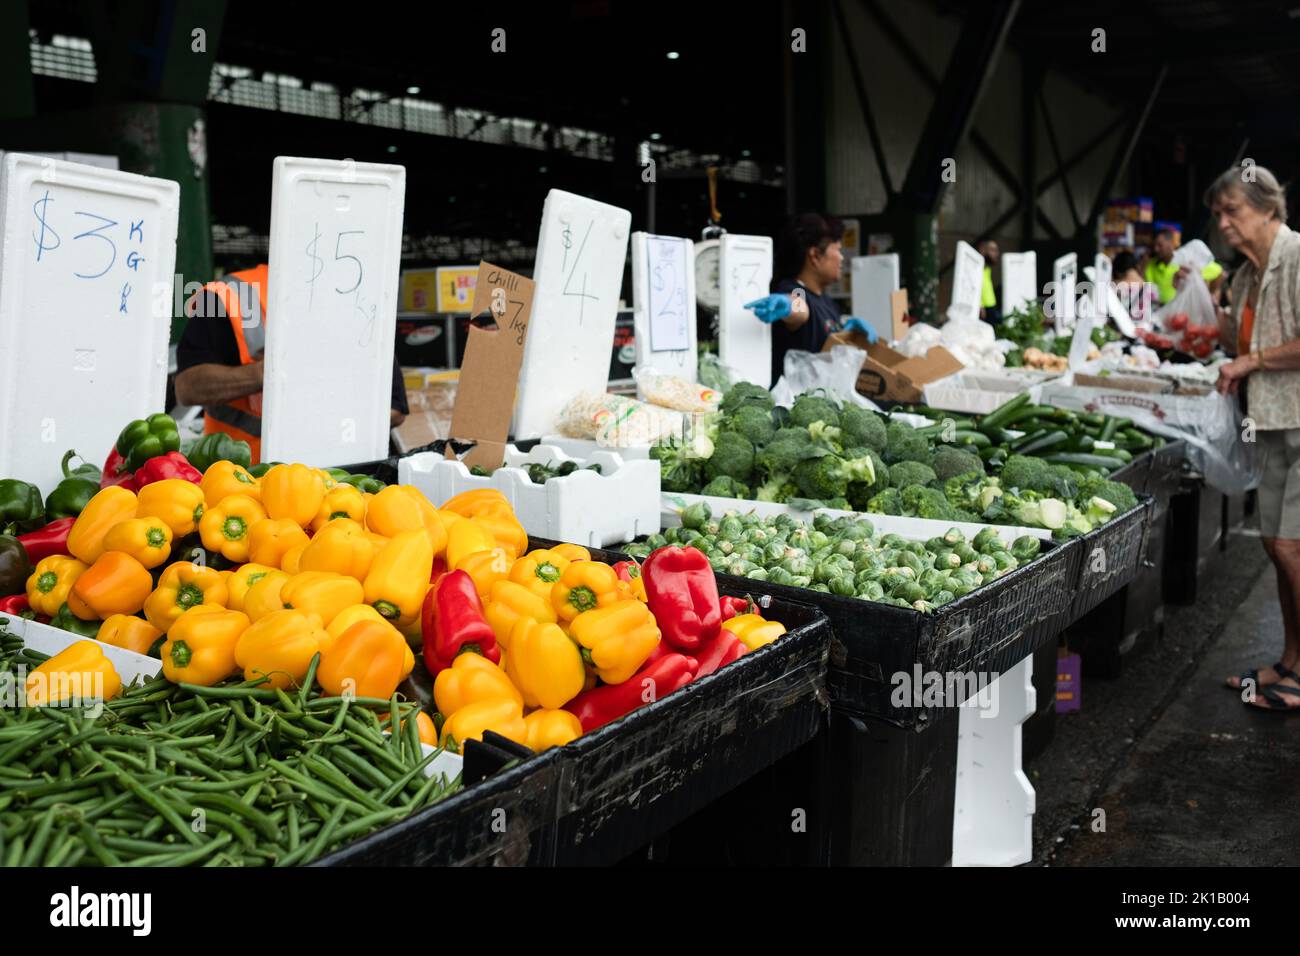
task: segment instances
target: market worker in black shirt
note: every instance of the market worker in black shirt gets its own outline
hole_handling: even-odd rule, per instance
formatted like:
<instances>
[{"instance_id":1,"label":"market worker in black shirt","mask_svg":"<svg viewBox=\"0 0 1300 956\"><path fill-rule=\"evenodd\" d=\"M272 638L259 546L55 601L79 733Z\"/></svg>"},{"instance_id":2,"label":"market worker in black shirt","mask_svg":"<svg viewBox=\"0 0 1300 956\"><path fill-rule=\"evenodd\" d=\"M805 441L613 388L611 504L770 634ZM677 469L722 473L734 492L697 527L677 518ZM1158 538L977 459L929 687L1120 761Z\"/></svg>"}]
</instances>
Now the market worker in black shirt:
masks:
<instances>
[{"instance_id":1,"label":"market worker in black shirt","mask_svg":"<svg viewBox=\"0 0 1300 956\"><path fill-rule=\"evenodd\" d=\"M830 333L846 330L860 331L872 344L878 339L875 331L859 317L842 317L839 307L824 290L839 280L841 274L843 226L838 221L815 213L803 213L788 220L776 240L775 275L770 296L745 304L761 320L772 325L772 384L783 375L785 355L790 349L820 353Z\"/></svg>"},{"instance_id":2,"label":"market worker in black shirt","mask_svg":"<svg viewBox=\"0 0 1300 956\"><path fill-rule=\"evenodd\" d=\"M209 283L185 305L188 320L177 351L178 370L174 381L177 403L189 406L205 406L204 434L222 432L250 444L253 464L260 460L263 366L268 278L268 265L263 265L230 274L219 281ZM394 355L390 425L401 424L409 410L401 370Z\"/></svg>"}]
</instances>

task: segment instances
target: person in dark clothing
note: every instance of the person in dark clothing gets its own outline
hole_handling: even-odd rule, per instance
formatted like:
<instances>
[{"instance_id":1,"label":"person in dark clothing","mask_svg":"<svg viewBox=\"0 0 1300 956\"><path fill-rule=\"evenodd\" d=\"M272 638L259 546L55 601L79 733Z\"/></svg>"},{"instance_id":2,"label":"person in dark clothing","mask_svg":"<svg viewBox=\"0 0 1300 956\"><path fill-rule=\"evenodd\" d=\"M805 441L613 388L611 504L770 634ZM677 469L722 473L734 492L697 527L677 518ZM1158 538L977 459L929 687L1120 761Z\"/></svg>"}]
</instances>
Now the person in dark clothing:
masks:
<instances>
[{"instance_id":1,"label":"person in dark clothing","mask_svg":"<svg viewBox=\"0 0 1300 956\"><path fill-rule=\"evenodd\" d=\"M872 344L877 340L876 332L859 318L842 316L838 305L824 290L840 279L842 262L841 241L844 228L837 220L814 213L804 213L790 219L777 237L775 255L775 275L769 296L744 305L761 320L772 325L772 383L783 375L785 355L791 350L820 352L830 334L848 329L862 332Z\"/></svg>"}]
</instances>

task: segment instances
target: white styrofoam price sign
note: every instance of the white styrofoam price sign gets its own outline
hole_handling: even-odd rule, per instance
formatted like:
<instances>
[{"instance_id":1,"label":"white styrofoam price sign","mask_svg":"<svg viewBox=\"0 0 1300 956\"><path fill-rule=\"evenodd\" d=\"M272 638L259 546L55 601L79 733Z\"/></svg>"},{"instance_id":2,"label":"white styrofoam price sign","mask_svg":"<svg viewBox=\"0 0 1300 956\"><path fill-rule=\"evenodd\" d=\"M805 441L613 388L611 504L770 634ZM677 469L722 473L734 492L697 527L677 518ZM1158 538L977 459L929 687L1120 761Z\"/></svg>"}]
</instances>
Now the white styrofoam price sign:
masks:
<instances>
[{"instance_id":1,"label":"white styrofoam price sign","mask_svg":"<svg viewBox=\"0 0 1300 956\"><path fill-rule=\"evenodd\" d=\"M693 260L693 244L689 239L632 233L632 287L637 367L649 367L694 382L697 374L697 341Z\"/></svg>"},{"instance_id":2,"label":"white styrofoam price sign","mask_svg":"<svg viewBox=\"0 0 1300 956\"><path fill-rule=\"evenodd\" d=\"M1072 326L1076 317L1076 286L1078 270L1078 258L1076 253L1070 253L1055 260L1053 266L1053 276L1054 288L1052 299L1054 304L1053 312L1057 333L1063 332Z\"/></svg>"},{"instance_id":3,"label":"white styrofoam price sign","mask_svg":"<svg viewBox=\"0 0 1300 956\"><path fill-rule=\"evenodd\" d=\"M1002 312L1004 316L1026 307L1038 298L1036 252L1030 251L1017 253L1003 253L1001 257L1002 271Z\"/></svg>"},{"instance_id":4,"label":"white styrofoam price sign","mask_svg":"<svg viewBox=\"0 0 1300 956\"><path fill-rule=\"evenodd\" d=\"M402 166L277 156L273 176L264 381L262 458L327 466L386 458L389 438L393 359L402 234L405 170Z\"/></svg>"},{"instance_id":5,"label":"white styrofoam price sign","mask_svg":"<svg viewBox=\"0 0 1300 956\"><path fill-rule=\"evenodd\" d=\"M1094 298L1098 295L1096 283L1099 269L1092 267L1085 267L1083 271L1090 282L1094 283L1093 300L1090 305L1096 315L1096 327L1104 325L1107 317L1114 321L1121 333L1131 339L1137 337L1137 330L1127 309L1120 299L1113 283L1109 278L1101 290L1105 300L1105 311L1098 313ZM1113 275L1109 263L1103 270L1107 276ZM1098 266L1104 256L1098 255Z\"/></svg>"},{"instance_id":6,"label":"white styrofoam price sign","mask_svg":"<svg viewBox=\"0 0 1300 956\"><path fill-rule=\"evenodd\" d=\"M954 276L949 317L954 317L954 313L970 319L978 319L981 306L984 262L984 257L968 243L959 240L956 246L956 255L954 267Z\"/></svg>"},{"instance_id":7,"label":"white styrofoam price sign","mask_svg":"<svg viewBox=\"0 0 1300 956\"><path fill-rule=\"evenodd\" d=\"M1093 269L1091 293L1093 308L1093 314L1098 320L1097 325L1104 325L1110 310L1110 298L1113 293L1111 284L1112 278L1112 264L1110 259L1103 254L1098 253L1095 257Z\"/></svg>"},{"instance_id":8,"label":"white styrofoam price sign","mask_svg":"<svg viewBox=\"0 0 1300 956\"><path fill-rule=\"evenodd\" d=\"M744 308L744 304L768 295L772 278L772 240L768 237L727 234L720 239L720 259L719 358L722 363L735 374L737 381L747 381L767 388L771 388L771 328L752 312Z\"/></svg>"},{"instance_id":9,"label":"white styrofoam price sign","mask_svg":"<svg viewBox=\"0 0 1300 956\"><path fill-rule=\"evenodd\" d=\"M563 407L580 392L606 392L616 317L630 233L630 211L552 188L544 203L533 277L535 284L534 301L515 407L514 432L516 438L532 438L553 432Z\"/></svg>"},{"instance_id":10,"label":"white styrofoam price sign","mask_svg":"<svg viewBox=\"0 0 1300 956\"><path fill-rule=\"evenodd\" d=\"M0 250L0 475L31 481L48 494L62 477L60 463L65 450L75 449L89 461L103 462L126 422L164 410L180 186L172 181L9 152L0 166L0 217L4 235Z\"/></svg>"},{"instance_id":11,"label":"white styrofoam price sign","mask_svg":"<svg viewBox=\"0 0 1300 956\"><path fill-rule=\"evenodd\" d=\"M890 294L900 289L900 261L897 253L856 257L851 261L852 314L870 324L882 341L891 341L893 333Z\"/></svg>"}]
</instances>

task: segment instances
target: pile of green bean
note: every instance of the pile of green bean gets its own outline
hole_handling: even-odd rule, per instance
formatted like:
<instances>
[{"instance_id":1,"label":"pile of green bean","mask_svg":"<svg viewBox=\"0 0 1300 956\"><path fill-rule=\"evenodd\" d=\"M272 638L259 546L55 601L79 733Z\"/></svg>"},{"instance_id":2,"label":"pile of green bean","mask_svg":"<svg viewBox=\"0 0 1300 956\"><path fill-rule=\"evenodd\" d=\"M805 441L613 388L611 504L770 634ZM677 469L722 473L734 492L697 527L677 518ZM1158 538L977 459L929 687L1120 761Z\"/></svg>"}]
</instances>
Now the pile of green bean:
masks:
<instances>
[{"instance_id":1,"label":"pile of green bean","mask_svg":"<svg viewBox=\"0 0 1300 956\"><path fill-rule=\"evenodd\" d=\"M414 702L312 696L314 667L302 690L292 694L247 682L207 688L156 680L129 689L105 704L99 716L72 707L0 707L0 864L5 866L302 865L445 798L460 782L423 773L437 752L425 756L419 742ZM22 640L0 630L0 680L46 658L23 646ZM384 734L375 707L386 708L394 734Z\"/></svg>"}]
</instances>

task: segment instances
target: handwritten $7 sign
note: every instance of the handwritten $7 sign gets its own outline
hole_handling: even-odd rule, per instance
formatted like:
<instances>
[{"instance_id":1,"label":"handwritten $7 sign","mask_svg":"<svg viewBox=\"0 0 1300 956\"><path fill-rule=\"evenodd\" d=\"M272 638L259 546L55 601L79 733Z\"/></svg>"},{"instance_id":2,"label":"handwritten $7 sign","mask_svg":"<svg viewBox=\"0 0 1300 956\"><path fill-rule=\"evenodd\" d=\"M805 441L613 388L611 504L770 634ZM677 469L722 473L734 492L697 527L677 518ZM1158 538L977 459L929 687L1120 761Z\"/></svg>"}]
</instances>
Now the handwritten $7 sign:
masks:
<instances>
[{"instance_id":1,"label":"handwritten $7 sign","mask_svg":"<svg viewBox=\"0 0 1300 956\"><path fill-rule=\"evenodd\" d=\"M377 317L377 304L367 300L362 287L366 272L362 257L356 254L365 250L365 229L347 229L334 232L330 277L320 282L322 292L327 295L331 289L337 296L351 298L352 312L360 320L361 328L357 345L364 346L369 344L374 333ZM305 248L308 292L308 309L314 306L318 283L323 278L327 265L320 251L321 240L325 238L327 256L329 235L321 233L319 221L313 224L312 237Z\"/></svg>"},{"instance_id":2,"label":"handwritten $7 sign","mask_svg":"<svg viewBox=\"0 0 1300 956\"><path fill-rule=\"evenodd\" d=\"M37 264L64 262L72 271L72 276L81 280L98 280L107 277L119 260L119 241L130 247L143 246L145 218L123 223L94 211L73 208L70 212L62 205L60 197L48 187L39 193L32 207L34 220L31 235ZM109 280L116 290L118 314L128 314L132 287L128 274L137 272L146 259L134 248L128 248L118 273L127 276L119 290L115 278ZM78 227L89 227L77 233ZM87 201L79 196L78 203ZM70 234L65 244L64 234Z\"/></svg>"}]
</instances>

